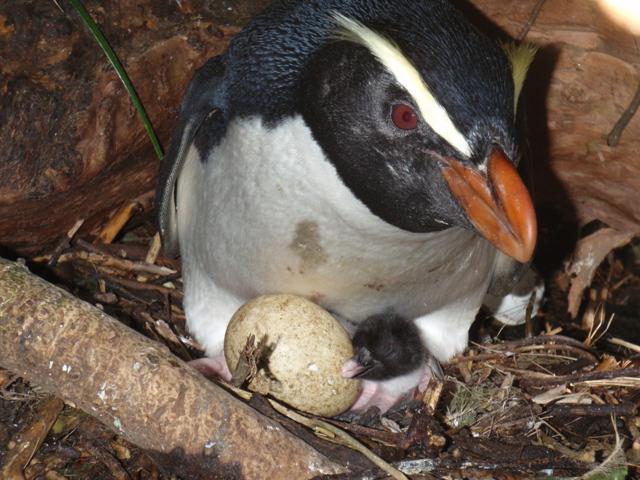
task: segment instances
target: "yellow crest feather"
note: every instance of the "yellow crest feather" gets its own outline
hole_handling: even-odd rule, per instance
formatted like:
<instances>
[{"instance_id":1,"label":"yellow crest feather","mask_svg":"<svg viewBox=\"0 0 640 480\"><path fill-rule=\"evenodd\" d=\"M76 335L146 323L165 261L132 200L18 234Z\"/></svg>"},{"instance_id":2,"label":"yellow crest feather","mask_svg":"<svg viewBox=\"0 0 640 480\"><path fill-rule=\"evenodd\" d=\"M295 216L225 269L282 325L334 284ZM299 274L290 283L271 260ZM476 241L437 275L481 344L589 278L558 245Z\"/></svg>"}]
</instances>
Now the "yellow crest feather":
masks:
<instances>
[{"instance_id":1,"label":"yellow crest feather","mask_svg":"<svg viewBox=\"0 0 640 480\"><path fill-rule=\"evenodd\" d=\"M427 86L421 75L393 41L358 22L338 13L334 13L334 17L341 28L336 35L340 39L348 40L366 47L395 78L400 85L409 93L416 103L423 119L435 132L463 155L467 157L471 156L471 148L467 140L454 124L444 108L435 98Z\"/></svg>"},{"instance_id":2,"label":"yellow crest feather","mask_svg":"<svg viewBox=\"0 0 640 480\"><path fill-rule=\"evenodd\" d=\"M516 111L519 99L528 70L537 52L538 47L532 44L526 43L520 45L513 43L503 43L502 47L510 61L512 68L512 72L514 87L514 115Z\"/></svg>"}]
</instances>

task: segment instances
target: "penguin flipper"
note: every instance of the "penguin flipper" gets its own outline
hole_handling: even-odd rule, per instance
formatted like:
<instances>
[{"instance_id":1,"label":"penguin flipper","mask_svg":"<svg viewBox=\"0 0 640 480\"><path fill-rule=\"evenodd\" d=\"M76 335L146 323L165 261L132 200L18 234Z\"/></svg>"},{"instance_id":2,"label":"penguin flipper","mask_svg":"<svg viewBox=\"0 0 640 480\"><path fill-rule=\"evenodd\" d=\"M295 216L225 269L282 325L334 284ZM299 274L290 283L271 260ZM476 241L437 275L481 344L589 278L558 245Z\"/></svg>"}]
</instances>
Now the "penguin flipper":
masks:
<instances>
[{"instance_id":1,"label":"penguin flipper","mask_svg":"<svg viewBox=\"0 0 640 480\"><path fill-rule=\"evenodd\" d=\"M186 159L187 154L194 142L198 148L201 139L205 142L205 147L217 144L223 136L226 129L226 116L224 110L223 82L225 71L225 59L222 55L210 59L196 71L183 98L181 108L168 152L161 163L156 191L155 205L159 231L163 240L164 251L167 256L174 257L178 255L179 245L176 211L176 193L177 183Z\"/></svg>"}]
</instances>

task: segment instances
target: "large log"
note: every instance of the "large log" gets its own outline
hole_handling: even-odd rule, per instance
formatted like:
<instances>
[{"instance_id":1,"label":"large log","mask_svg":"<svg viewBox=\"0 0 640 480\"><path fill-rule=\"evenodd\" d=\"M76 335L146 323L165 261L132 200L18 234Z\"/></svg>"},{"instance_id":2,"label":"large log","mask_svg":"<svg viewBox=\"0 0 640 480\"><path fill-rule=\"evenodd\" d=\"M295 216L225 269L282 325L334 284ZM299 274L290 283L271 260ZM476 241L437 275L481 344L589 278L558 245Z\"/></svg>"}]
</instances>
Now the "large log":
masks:
<instances>
[{"instance_id":1,"label":"large log","mask_svg":"<svg viewBox=\"0 0 640 480\"><path fill-rule=\"evenodd\" d=\"M203 478L302 479L324 474L344 473L346 469L334 463L273 421L263 416L202 376L172 355L167 348L140 335L91 305L31 274L21 265L0 258L0 367L10 370L92 415L119 434L148 451L171 471L185 478Z\"/></svg>"}]
</instances>

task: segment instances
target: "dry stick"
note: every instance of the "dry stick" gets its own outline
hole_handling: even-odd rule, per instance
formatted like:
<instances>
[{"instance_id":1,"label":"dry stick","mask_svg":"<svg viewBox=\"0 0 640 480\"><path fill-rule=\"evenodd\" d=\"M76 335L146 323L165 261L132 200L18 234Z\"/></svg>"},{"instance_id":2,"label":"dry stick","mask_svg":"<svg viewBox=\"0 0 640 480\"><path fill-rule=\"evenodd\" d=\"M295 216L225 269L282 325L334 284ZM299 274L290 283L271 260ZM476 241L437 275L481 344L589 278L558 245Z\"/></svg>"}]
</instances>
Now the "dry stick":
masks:
<instances>
[{"instance_id":1,"label":"dry stick","mask_svg":"<svg viewBox=\"0 0 640 480\"><path fill-rule=\"evenodd\" d=\"M618 145L620 137L640 106L640 83L639 83L633 99L628 107L622 114L617 122L607 137L607 142L608 146L614 147Z\"/></svg>"},{"instance_id":2,"label":"dry stick","mask_svg":"<svg viewBox=\"0 0 640 480\"><path fill-rule=\"evenodd\" d=\"M592 354L583 349L568 345L549 344L547 345L542 344L538 345L529 345L516 348L513 353L523 355L533 352L543 350L549 350L553 351L557 350L566 352L567 354L575 356L578 359L582 359L590 361L593 364L597 363L597 358ZM549 356L557 357L559 355L549 353Z\"/></svg>"},{"instance_id":3,"label":"dry stick","mask_svg":"<svg viewBox=\"0 0 640 480\"><path fill-rule=\"evenodd\" d=\"M431 415L435 414L437 405L442 395L444 388L444 382L434 377L431 380L428 387L425 391L422 396L422 401L425 405Z\"/></svg>"},{"instance_id":4,"label":"dry stick","mask_svg":"<svg viewBox=\"0 0 640 480\"><path fill-rule=\"evenodd\" d=\"M135 199L124 204L109 221L103 228L95 240L95 243L104 243L108 244L112 242L126 224L133 216L140 207L140 204Z\"/></svg>"},{"instance_id":5,"label":"dry stick","mask_svg":"<svg viewBox=\"0 0 640 480\"><path fill-rule=\"evenodd\" d=\"M146 264L155 264L156 261L161 249L162 244L161 239L159 232L156 232L153 237L148 250L145 256L145 260ZM145 282L149 280L145 275L138 275L137 280L141 282Z\"/></svg>"},{"instance_id":6,"label":"dry stick","mask_svg":"<svg viewBox=\"0 0 640 480\"><path fill-rule=\"evenodd\" d=\"M537 19L542 8L546 0L538 0L538 1L528 19L517 38L518 42L522 42L524 40Z\"/></svg>"},{"instance_id":7,"label":"dry stick","mask_svg":"<svg viewBox=\"0 0 640 480\"><path fill-rule=\"evenodd\" d=\"M370 440L389 446L396 446L402 441L402 434L364 426L356 423L349 423L331 419L327 419L328 422L343 430L350 432L361 437L365 437Z\"/></svg>"},{"instance_id":8,"label":"dry stick","mask_svg":"<svg viewBox=\"0 0 640 480\"><path fill-rule=\"evenodd\" d=\"M66 234L58 243L53 250L47 262L47 266L52 268L56 266L59 257L65 249L69 247L70 242L84 223L85 219L78 219L72 227Z\"/></svg>"},{"instance_id":9,"label":"dry stick","mask_svg":"<svg viewBox=\"0 0 640 480\"><path fill-rule=\"evenodd\" d=\"M616 405L591 405L555 404L551 406L546 410L545 415L558 416L600 417L609 417L612 415L630 417L635 416L639 408L635 405L627 402Z\"/></svg>"},{"instance_id":10,"label":"dry stick","mask_svg":"<svg viewBox=\"0 0 640 480\"><path fill-rule=\"evenodd\" d=\"M559 350L565 350L575 355L579 358L587 360L593 363L597 363L597 357L581 342L572 338L558 335L542 335L534 337L526 338L493 345L476 345L480 348L491 351L488 353L482 353L474 355L458 356L448 361L449 364L456 364L468 362L483 361L503 358L508 354L526 353L532 346L537 346L538 349Z\"/></svg>"},{"instance_id":11,"label":"dry stick","mask_svg":"<svg viewBox=\"0 0 640 480\"><path fill-rule=\"evenodd\" d=\"M306 417L296 412L273 400L268 400L275 410L293 420L310 428L318 435L340 444L345 445L363 454L377 466L393 478L397 480L409 480L404 474L375 454L361 443L337 427L325 421Z\"/></svg>"},{"instance_id":12,"label":"dry stick","mask_svg":"<svg viewBox=\"0 0 640 480\"><path fill-rule=\"evenodd\" d=\"M15 480L20 480L25 478L23 472L46 437L51 427L58 417L64 406L64 401L54 397L50 397L41 403L35 416L35 421L29 425L20 433L20 440L7 454L4 466L0 472L0 478Z\"/></svg>"},{"instance_id":13,"label":"dry stick","mask_svg":"<svg viewBox=\"0 0 640 480\"><path fill-rule=\"evenodd\" d=\"M75 251L63 254L59 258L59 263L69 262L75 260L80 260L94 264L110 267L126 272L146 273L151 275L166 276L175 274L176 272L169 268L143 262L137 262L106 254L80 251Z\"/></svg>"},{"instance_id":14,"label":"dry stick","mask_svg":"<svg viewBox=\"0 0 640 480\"><path fill-rule=\"evenodd\" d=\"M640 353L640 345L635 344L616 337L612 337L607 340L609 343L620 346L624 347L637 353Z\"/></svg>"},{"instance_id":15,"label":"dry stick","mask_svg":"<svg viewBox=\"0 0 640 480\"><path fill-rule=\"evenodd\" d=\"M130 289L136 290L155 291L163 294L167 294L176 299L182 300L183 294L179 290L149 283L143 283L107 274L103 275L108 281L116 283Z\"/></svg>"},{"instance_id":16,"label":"dry stick","mask_svg":"<svg viewBox=\"0 0 640 480\"><path fill-rule=\"evenodd\" d=\"M537 434L542 446L556 451L569 458L584 463L591 463L594 461L593 452L585 451L578 452L567 447L556 440L540 431Z\"/></svg>"},{"instance_id":17,"label":"dry stick","mask_svg":"<svg viewBox=\"0 0 640 480\"><path fill-rule=\"evenodd\" d=\"M117 433L149 452L172 472L187 478L234 478L243 476L254 479L290 478L301 479L347 472L346 468L333 462L302 441L203 377L171 354L167 348L135 332L91 305L31 274L22 265L0 259L0 367L10 370L94 416Z\"/></svg>"},{"instance_id":18,"label":"dry stick","mask_svg":"<svg viewBox=\"0 0 640 480\"><path fill-rule=\"evenodd\" d=\"M531 375L532 372L522 371L531 374L521 380L521 381L533 386L542 386L555 385L565 383L585 383L589 385L600 386L606 386L608 381L610 382L616 379L632 379L639 380L640 374L640 368L626 368L617 370L597 371L571 375L557 376L539 373L535 375ZM511 371L518 370L505 367L504 368ZM630 383L635 385L635 382Z\"/></svg>"},{"instance_id":19,"label":"dry stick","mask_svg":"<svg viewBox=\"0 0 640 480\"><path fill-rule=\"evenodd\" d=\"M147 253L145 257L145 262L149 264L154 264L156 261L161 249L162 244L161 241L160 234L156 233L153 237Z\"/></svg>"},{"instance_id":20,"label":"dry stick","mask_svg":"<svg viewBox=\"0 0 640 480\"><path fill-rule=\"evenodd\" d=\"M595 356L584 350L570 345L565 345L550 344L546 345L532 345L519 347L508 351L492 353L480 354L472 356L456 357L448 362L453 365L465 362L473 362L511 358L517 354L524 355L528 354L532 350L558 350L565 351L589 362L589 364L594 364L598 362ZM549 356L557 357L557 355L549 353Z\"/></svg>"},{"instance_id":21,"label":"dry stick","mask_svg":"<svg viewBox=\"0 0 640 480\"><path fill-rule=\"evenodd\" d=\"M490 346L494 349L502 349L507 350L515 347L529 345L552 344L561 344L572 345L589 353L589 348L585 346L581 341L572 338L560 335L540 335L532 338L525 338L511 341L503 342L499 344Z\"/></svg>"},{"instance_id":22,"label":"dry stick","mask_svg":"<svg viewBox=\"0 0 640 480\"><path fill-rule=\"evenodd\" d=\"M534 304L536 299L537 292L534 290L531 294L526 308L525 315L525 337L530 338L535 336L534 328L532 316Z\"/></svg>"}]
</instances>

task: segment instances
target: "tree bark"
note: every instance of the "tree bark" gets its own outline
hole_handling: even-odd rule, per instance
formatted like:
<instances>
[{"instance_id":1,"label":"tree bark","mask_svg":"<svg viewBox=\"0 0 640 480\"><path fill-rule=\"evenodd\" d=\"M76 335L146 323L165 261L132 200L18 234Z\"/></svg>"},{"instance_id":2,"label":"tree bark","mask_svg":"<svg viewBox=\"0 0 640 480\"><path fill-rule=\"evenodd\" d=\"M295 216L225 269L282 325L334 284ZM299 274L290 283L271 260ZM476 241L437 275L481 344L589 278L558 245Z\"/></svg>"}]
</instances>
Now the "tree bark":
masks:
<instances>
[{"instance_id":1,"label":"tree bark","mask_svg":"<svg viewBox=\"0 0 640 480\"><path fill-rule=\"evenodd\" d=\"M30 255L50 246L79 219L86 219L82 231L87 233L122 204L154 189L159 160L155 156L142 124L114 70L67 0L53 1L24 0L19 2L0 2L0 179L0 245L24 255ZM210 57L221 53L238 27L266 4L266 0L236 2L235 9L227 10L226 2L146 0L86 0L86 5L125 67L147 111L162 144L167 148L182 94L195 69Z\"/></svg>"},{"instance_id":2,"label":"tree bark","mask_svg":"<svg viewBox=\"0 0 640 480\"><path fill-rule=\"evenodd\" d=\"M117 433L150 452L174 473L189 478L283 478L302 479L324 474L344 473L346 469L334 463L285 430L277 423L265 417L206 379L172 355L166 348L142 336L85 302L31 274L21 265L0 258L0 366L14 372L94 416Z\"/></svg>"}]
</instances>

